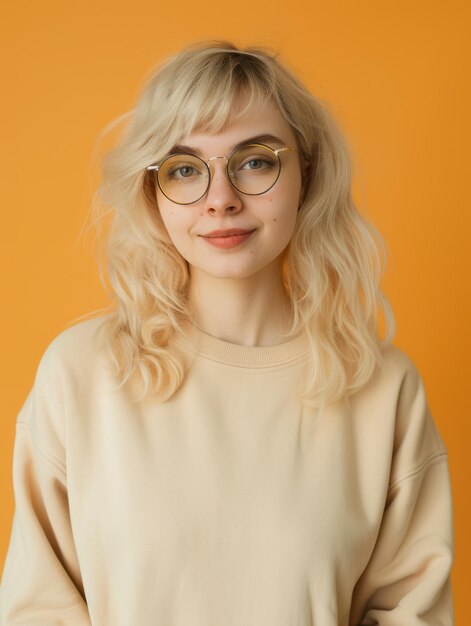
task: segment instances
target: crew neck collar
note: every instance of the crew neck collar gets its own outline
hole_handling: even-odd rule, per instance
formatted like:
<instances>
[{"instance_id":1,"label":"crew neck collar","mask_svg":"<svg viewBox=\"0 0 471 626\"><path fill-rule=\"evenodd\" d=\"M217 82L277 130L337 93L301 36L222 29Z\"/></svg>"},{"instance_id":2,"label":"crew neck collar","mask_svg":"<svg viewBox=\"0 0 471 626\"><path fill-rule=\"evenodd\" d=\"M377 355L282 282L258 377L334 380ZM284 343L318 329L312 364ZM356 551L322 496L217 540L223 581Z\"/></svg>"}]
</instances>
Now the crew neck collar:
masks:
<instances>
[{"instance_id":1,"label":"crew neck collar","mask_svg":"<svg viewBox=\"0 0 471 626\"><path fill-rule=\"evenodd\" d=\"M300 358L308 353L307 335L304 331L282 343L269 346L249 346L230 342L216 337L193 325L192 329L195 342L189 349L198 356L228 365L251 368L264 368L287 364Z\"/></svg>"}]
</instances>

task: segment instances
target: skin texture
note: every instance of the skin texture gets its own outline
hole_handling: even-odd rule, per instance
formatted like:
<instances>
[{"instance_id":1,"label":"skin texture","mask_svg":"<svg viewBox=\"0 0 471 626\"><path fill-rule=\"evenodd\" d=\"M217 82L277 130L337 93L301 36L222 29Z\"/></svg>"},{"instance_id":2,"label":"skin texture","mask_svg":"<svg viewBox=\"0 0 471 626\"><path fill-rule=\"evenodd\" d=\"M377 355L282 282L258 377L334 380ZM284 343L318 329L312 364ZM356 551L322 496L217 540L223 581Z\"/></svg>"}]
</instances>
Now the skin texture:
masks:
<instances>
[{"instance_id":1,"label":"skin texture","mask_svg":"<svg viewBox=\"0 0 471 626\"><path fill-rule=\"evenodd\" d=\"M274 345L287 340L282 336L289 328L291 306L281 279L281 254L288 244L293 233L303 193L299 150L293 130L273 104L269 103L262 109L251 107L241 118L234 117L225 129L218 134L192 133L181 143L201 150L203 160L215 156L229 156L235 144L247 138L264 133L269 133L282 139L285 146L298 148L296 152L280 152L282 167L279 179L269 191L259 196L244 195L233 188L226 176L224 159L216 159L210 163L212 181L207 194L197 202L184 206L173 203L157 189L157 202L163 222L175 247L188 262L190 271L189 301L196 325L215 337L243 345ZM200 236L216 229L224 229L233 227L257 230L248 240L233 248L221 249L214 247ZM266 142L273 149L281 146Z\"/></svg>"}]
</instances>

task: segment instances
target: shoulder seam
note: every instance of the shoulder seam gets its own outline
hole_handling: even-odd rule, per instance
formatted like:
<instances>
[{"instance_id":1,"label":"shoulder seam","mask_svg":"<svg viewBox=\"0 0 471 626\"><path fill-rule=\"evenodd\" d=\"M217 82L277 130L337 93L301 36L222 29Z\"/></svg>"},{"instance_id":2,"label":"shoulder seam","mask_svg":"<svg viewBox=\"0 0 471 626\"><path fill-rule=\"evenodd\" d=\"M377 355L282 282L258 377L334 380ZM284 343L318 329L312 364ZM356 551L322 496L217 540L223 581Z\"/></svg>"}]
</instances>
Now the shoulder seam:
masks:
<instances>
[{"instance_id":1,"label":"shoulder seam","mask_svg":"<svg viewBox=\"0 0 471 626\"><path fill-rule=\"evenodd\" d=\"M426 459L417 467L411 470L397 479L392 482L388 488L388 492L392 490L398 486L403 482L415 476L421 472L429 465L441 462L447 460L448 456L447 451L439 451L434 454Z\"/></svg>"},{"instance_id":2,"label":"shoulder seam","mask_svg":"<svg viewBox=\"0 0 471 626\"><path fill-rule=\"evenodd\" d=\"M38 447L31 434L30 428L28 424L18 419L15 426L22 426L28 431L32 444L37 452L50 463L52 464L64 474L65 477L66 471L64 464L60 460L56 458L50 453L46 453Z\"/></svg>"}]
</instances>

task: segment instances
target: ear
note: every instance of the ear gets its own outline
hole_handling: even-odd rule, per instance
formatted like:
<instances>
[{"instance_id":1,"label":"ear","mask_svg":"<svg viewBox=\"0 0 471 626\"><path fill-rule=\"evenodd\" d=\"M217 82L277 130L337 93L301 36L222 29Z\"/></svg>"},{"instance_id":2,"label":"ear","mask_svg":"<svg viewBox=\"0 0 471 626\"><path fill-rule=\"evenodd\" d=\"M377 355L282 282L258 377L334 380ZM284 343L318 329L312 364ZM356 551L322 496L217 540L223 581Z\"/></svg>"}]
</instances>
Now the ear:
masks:
<instances>
[{"instance_id":1,"label":"ear","mask_svg":"<svg viewBox=\"0 0 471 626\"><path fill-rule=\"evenodd\" d=\"M297 210L299 211L303 203L304 199L304 183L301 188L300 197L298 204L298 208Z\"/></svg>"},{"instance_id":2,"label":"ear","mask_svg":"<svg viewBox=\"0 0 471 626\"><path fill-rule=\"evenodd\" d=\"M306 173L307 172L303 171L302 176L302 180L300 193L299 197L298 210L299 211L303 203L305 198L306 186Z\"/></svg>"},{"instance_id":3,"label":"ear","mask_svg":"<svg viewBox=\"0 0 471 626\"><path fill-rule=\"evenodd\" d=\"M305 199L306 193L312 170L311 163L307 159L303 157L303 161L301 175L301 185L300 198L298 208L298 212Z\"/></svg>"}]
</instances>

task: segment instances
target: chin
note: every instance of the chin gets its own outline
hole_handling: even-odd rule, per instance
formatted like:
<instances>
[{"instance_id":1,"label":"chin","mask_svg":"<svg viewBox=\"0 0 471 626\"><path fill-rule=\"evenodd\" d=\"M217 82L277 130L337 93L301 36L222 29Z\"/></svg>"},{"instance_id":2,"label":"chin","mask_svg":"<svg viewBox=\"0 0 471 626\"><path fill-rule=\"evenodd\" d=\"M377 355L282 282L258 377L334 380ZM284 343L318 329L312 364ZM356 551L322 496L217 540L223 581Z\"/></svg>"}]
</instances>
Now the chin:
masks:
<instances>
[{"instance_id":1,"label":"chin","mask_svg":"<svg viewBox=\"0 0 471 626\"><path fill-rule=\"evenodd\" d=\"M215 270L214 263L210 267L190 265L190 271L202 273L221 279L225 278L228 279L241 279L246 278L254 274L264 266L256 266L252 264L240 264L220 263L219 267Z\"/></svg>"}]
</instances>

